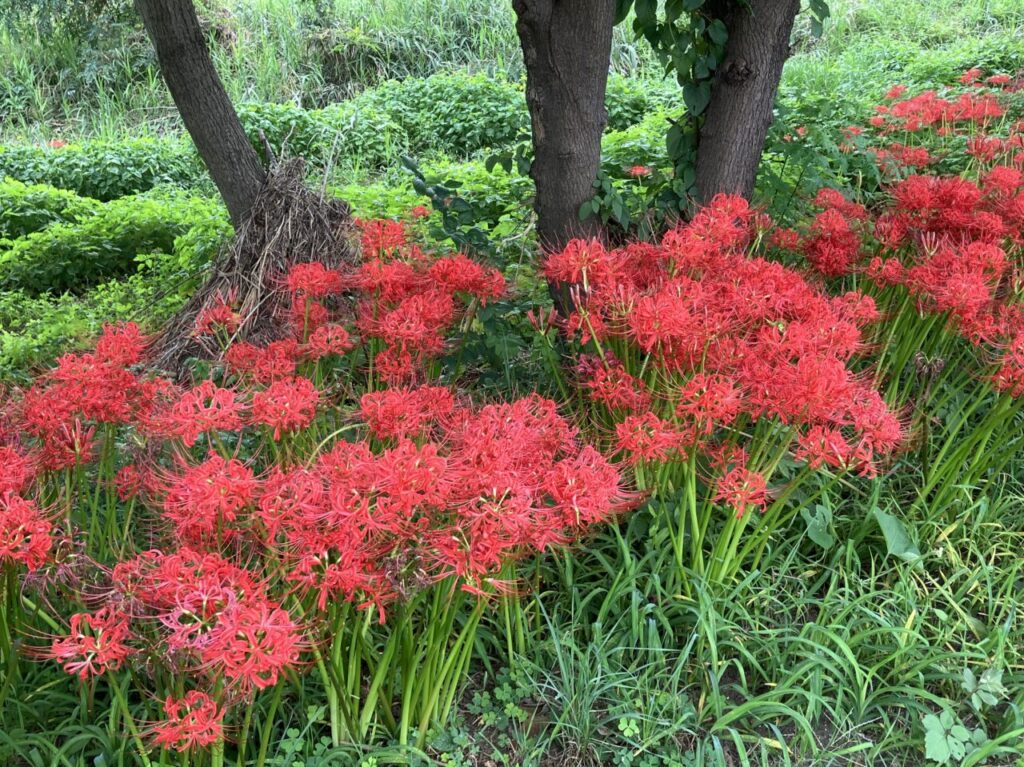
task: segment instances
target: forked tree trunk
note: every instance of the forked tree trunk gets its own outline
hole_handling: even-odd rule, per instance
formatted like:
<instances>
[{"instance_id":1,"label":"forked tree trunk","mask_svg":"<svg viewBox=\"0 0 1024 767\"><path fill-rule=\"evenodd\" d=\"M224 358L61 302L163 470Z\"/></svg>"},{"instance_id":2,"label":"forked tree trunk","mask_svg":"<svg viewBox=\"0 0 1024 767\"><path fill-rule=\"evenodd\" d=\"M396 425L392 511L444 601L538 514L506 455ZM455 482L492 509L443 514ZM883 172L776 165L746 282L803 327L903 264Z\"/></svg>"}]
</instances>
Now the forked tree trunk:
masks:
<instances>
[{"instance_id":1,"label":"forked tree trunk","mask_svg":"<svg viewBox=\"0 0 1024 767\"><path fill-rule=\"evenodd\" d=\"M736 0L725 0L724 18L729 34L724 58L718 69L701 132L696 169L696 181L700 203L706 203L717 193L739 194L749 199L752 194L767 132L772 120L774 103L784 63L788 57L791 31L801 0L751 0L749 7Z\"/></svg>"},{"instance_id":2,"label":"forked tree trunk","mask_svg":"<svg viewBox=\"0 0 1024 767\"><path fill-rule=\"evenodd\" d=\"M162 74L185 125L211 175L237 231L246 219L266 178L265 170L248 139L212 62L196 13L193 0L136 0L136 5L156 52Z\"/></svg>"},{"instance_id":3,"label":"forked tree trunk","mask_svg":"<svg viewBox=\"0 0 1024 767\"><path fill-rule=\"evenodd\" d=\"M594 184L600 165L602 136L607 120L605 96L610 60L612 33L615 17L615 0L513 0L527 76L526 98L531 117L534 158L530 173L535 185L535 207L539 239L546 250L561 249L572 237L600 235L601 223L593 217L580 221L580 207L594 196Z\"/></svg>"}]
</instances>

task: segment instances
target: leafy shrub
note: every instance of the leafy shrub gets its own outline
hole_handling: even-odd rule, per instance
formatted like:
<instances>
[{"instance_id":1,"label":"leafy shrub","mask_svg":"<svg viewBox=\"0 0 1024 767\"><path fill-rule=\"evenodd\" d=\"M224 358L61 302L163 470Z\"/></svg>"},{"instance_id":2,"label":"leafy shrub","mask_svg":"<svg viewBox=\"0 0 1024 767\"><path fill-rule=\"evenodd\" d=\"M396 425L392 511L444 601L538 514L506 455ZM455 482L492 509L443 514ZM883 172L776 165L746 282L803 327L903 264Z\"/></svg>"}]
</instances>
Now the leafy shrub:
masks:
<instances>
[{"instance_id":1,"label":"leafy shrub","mask_svg":"<svg viewBox=\"0 0 1024 767\"><path fill-rule=\"evenodd\" d=\"M205 258L215 249L213 242L223 242L231 232L224 210L206 198L191 197L180 191L161 190L115 200L97 208L95 214L78 223L60 223L13 241L9 249L0 255L0 289L22 289L30 294L76 292L131 271L138 255L150 253L172 253L178 238L197 228L204 234L192 233L189 238Z\"/></svg>"},{"instance_id":2,"label":"leafy shrub","mask_svg":"<svg viewBox=\"0 0 1024 767\"><path fill-rule=\"evenodd\" d=\"M658 110L647 114L641 121L624 129L608 133L602 139L602 167L605 172L614 177L621 177L633 166L665 166L668 162L665 141L665 135L670 117L669 113L663 110Z\"/></svg>"},{"instance_id":3,"label":"leafy shrub","mask_svg":"<svg viewBox=\"0 0 1024 767\"><path fill-rule=\"evenodd\" d=\"M23 377L27 370L50 361L68 349L79 348L98 334L106 322L135 321L147 328L156 327L182 305L195 285L199 272L192 267L193 253L186 247L176 247L172 254L147 254L139 258L139 271L124 279L113 280L100 284L81 295L29 295L22 291L0 291L0 379Z\"/></svg>"},{"instance_id":4,"label":"leafy shrub","mask_svg":"<svg viewBox=\"0 0 1024 767\"><path fill-rule=\"evenodd\" d=\"M17 238L42 229L54 222L74 222L95 211L99 203L89 198L80 197L74 193L44 184L27 185L12 178L5 178L0 183L0 240Z\"/></svg>"},{"instance_id":5,"label":"leafy shrub","mask_svg":"<svg viewBox=\"0 0 1024 767\"><path fill-rule=\"evenodd\" d=\"M259 131L263 132L274 151L280 153L286 143L288 151L322 163L332 157L346 160L348 165L376 168L392 163L406 151L418 155L443 153L463 158L483 149L502 149L512 144L530 125L521 85L480 75L457 73L387 82L348 101L339 102L318 110L307 110L292 104L245 103L239 107L239 116L254 147L263 154ZM612 76L609 81L607 102L609 131L624 130L644 120L650 113L670 110L677 101L678 88L673 83L655 83Z\"/></svg>"},{"instance_id":6,"label":"leafy shrub","mask_svg":"<svg viewBox=\"0 0 1024 767\"><path fill-rule=\"evenodd\" d=\"M508 145L528 124L522 87L486 76L457 73L434 75L426 78L387 82L373 90L364 93L352 101L366 110L386 113L407 132L412 151L419 153L438 151L464 157L482 148Z\"/></svg>"},{"instance_id":7,"label":"leafy shrub","mask_svg":"<svg viewBox=\"0 0 1024 767\"><path fill-rule=\"evenodd\" d=\"M56 148L40 146L16 146L0 147L0 176L9 176L24 183L44 183L101 201L107 201L148 190L161 184L194 185L205 176L201 165L190 144L175 140L129 139L120 141L93 140Z\"/></svg>"},{"instance_id":8,"label":"leafy shrub","mask_svg":"<svg viewBox=\"0 0 1024 767\"><path fill-rule=\"evenodd\" d=\"M409 139L404 127L386 113L376 111L356 101L349 101L331 105L313 113L318 124L318 151L311 154L322 161L334 158L345 161L348 166L379 168L391 163L409 149Z\"/></svg>"},{"instance_id":9,"label":"leafy shrub","mask_svg":"<svg viewBox=\"0 0 1024 767\"><path fill-rule=\"evenodd\" d=\"M677 84L669 80L656 81L625 77L613 73L608 78L605 103L608 114L607 131L622 131L643 121L652 111L682 110L681 90Z\"/></svg>"},{"instance_id":10,"label":"leafy shrub","mask_svg":"<svg viewBox=\"0 0 1024 767\"><path fill-rule=\"evenodd\" d=\"M375 169L385 166L407 150L408 140L403 128L386 113L357 102L346 101L331 105L321 110L307 110L291 104L245 103L238 108L238 114L252 145L261 156L266 153L260 135L261 130L275 153L301 156L320 164L343 161L345 165Z\"/></svg>"},{"instance_id":11,"label":"leafy shrub","mask_svg":"<svg viewBox=\"0 0 1024 767\"><path fill-rule=\"evenodd\" d=\"M247 102L237 107L237 113L245 131L255 149L262 155L264 150L260 136L261 130L273 149L280 154L286 146L288 154L310 157L317 145L320 134L319 127L309 111L295 105L260 102Z\"/></svg>"}]
</instances>

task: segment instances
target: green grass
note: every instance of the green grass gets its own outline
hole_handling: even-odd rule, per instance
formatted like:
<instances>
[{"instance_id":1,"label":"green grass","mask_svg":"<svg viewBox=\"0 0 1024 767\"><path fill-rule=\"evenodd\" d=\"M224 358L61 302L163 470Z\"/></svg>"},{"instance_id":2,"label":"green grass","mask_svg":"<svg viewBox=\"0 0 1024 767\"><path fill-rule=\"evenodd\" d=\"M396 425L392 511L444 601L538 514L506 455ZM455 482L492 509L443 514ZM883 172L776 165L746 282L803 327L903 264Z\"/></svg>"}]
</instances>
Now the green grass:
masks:
<instances>
[{"instance_id":1,"label":"green grass","mask_svg":"<svg viewBox=\"0 0 1024 767\"><path fill-rule=\"evenodd\" d=\"M822 39L812 38L804 20L797 20L797 53L786 63L782 97L798 102L804 96L831 102L849 120L853 113L869 109L893 83L934 85L953 81L962 71L976 65L995 71L1011 71L1024 65L1024 6L1016 0L999 0L903 2L896 0L833 0L831 20Z\"/></svg>"},{"instance_id":2,"label":"green grass","mask_svg":"<svg viewBox=\"0 0 1024 767\"><path fill-rule=\"evenodd\" d=\"M382 82L459 69L517 81L524 73L511 2L480 3L473 0L385 0L368 5L356 0L209 0L198 4L210 35L212 56L230 95L236 100L289 102L316 109ZM119 136L130 123L134 135L180 131L180 123L155 65L155 59L139 21L124 0L112 3L113 19L101 14L88 35L62 23L59 13L31 13L31 6L9 11L0 26L0 60L7 62L0 76L0 135L39 141L63 134ZM612 69L626 75L653 71L653 56L622 27L616 30Z\"/></svg>"}]
</instances>

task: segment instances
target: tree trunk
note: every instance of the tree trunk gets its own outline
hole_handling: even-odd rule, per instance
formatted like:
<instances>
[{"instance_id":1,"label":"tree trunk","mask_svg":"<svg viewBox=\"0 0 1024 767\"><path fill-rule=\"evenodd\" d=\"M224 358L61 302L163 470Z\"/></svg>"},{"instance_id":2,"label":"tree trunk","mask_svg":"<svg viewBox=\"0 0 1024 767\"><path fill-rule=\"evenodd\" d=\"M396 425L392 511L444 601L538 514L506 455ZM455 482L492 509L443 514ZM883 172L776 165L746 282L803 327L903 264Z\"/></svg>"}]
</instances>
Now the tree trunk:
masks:
<instances>
[{"instance_id":1,"label":"tree trunk","mask_svg":"<svg viewBox=\"0 0 1024 767\"><path fill-rule=\"evenodd\" d=\"M615 17L615 0L512 0L527 74L526 98L531 117L534 158L530 172L535 184L535 204L538 233L542 247L547 250L558 250L574 237L598 236L602 232L600 223L594 216L581 221L579 215L580 207L594 196L594 184L600 165L602 136L607 120L605 96L610 60L612 33Z\"/></svg>"},{"instance_id":2,"label":"tree trunk","mask_svg":"<svg viewBox=\"0 0 1024 767\"><path fill-rule=\"evenodd\" d=\"M801 0L751 0L749 8L734 0L730 0L723 19L729 32L724 59L719 66L701 131L696 168L696 179L699 201L705 204L718 193L738 194L749 199L752 194L767 132L773 118L773 107L784 64L788 56L791 31Z\"/></svg>"},{"instance_id":3,"label":"tree trunk","mask_svg":"<svg viewBox=\"0 0 1024 767\"><path fill-rule=\"evenodd\" d=\"M136 0L136 5L156 51L161 71L180 114L225 203L236 230L243 224L266 178L266 173L241 124L211 60L192 0Z\"/></svg>"}]
</instances>

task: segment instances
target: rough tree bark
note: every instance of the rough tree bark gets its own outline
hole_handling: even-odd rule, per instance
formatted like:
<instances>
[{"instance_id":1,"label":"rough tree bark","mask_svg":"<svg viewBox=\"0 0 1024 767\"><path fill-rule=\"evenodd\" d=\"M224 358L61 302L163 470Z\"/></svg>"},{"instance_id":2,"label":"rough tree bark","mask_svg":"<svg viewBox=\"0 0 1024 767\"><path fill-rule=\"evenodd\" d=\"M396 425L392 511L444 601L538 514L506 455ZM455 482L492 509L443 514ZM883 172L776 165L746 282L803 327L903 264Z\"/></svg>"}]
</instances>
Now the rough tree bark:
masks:
<instances>
[{"instance_id":1,"label":"rough tree bark","mask_svg":"<svg viewBox=\"0 0 1024 767\"><path fill-rule=\"evenodd\" d=\"M615 17L615 0L512 0L527 74L526 98L531 117L534 158L530 173L535 185L535 208L540 242L545 250L559 249L575 236L600 236L603 229L594 217L580 221L579 208L594 195L593 184L600 166L601 138L608 118L604 104L610 60L612 33Z\"/></svg>"},{"instance_id":2,"label":"rough tree bark","mask_svg":"<svg viewBox=\"0 0 1024 767\"><path fill-rule=\"evenodd\" d=\"M791 31L801 0L751 0L749 8L735 0L723 0L721 17L726 24L729 34L724 59L719 66L701 131L696 168L696 183L700 202L706 203L717 193L739 194L749 199L753 191L758 167L768 130L772 120L774 102L785 61L788 57Z\"/></svg>"},{"instance_id":3,"label":"rough tree bark","mask_svg":"<svg viewBox=\"0 0 1024 767\"><path fill-rule=\"evenodd\" d=\"M246 219L266 178L265 170L248 139L212 62L196 13L193 0L136 0L136 6L156 51L161 71L180 114L225 203L237 231Z\"/></svg>"}]
</instances>

